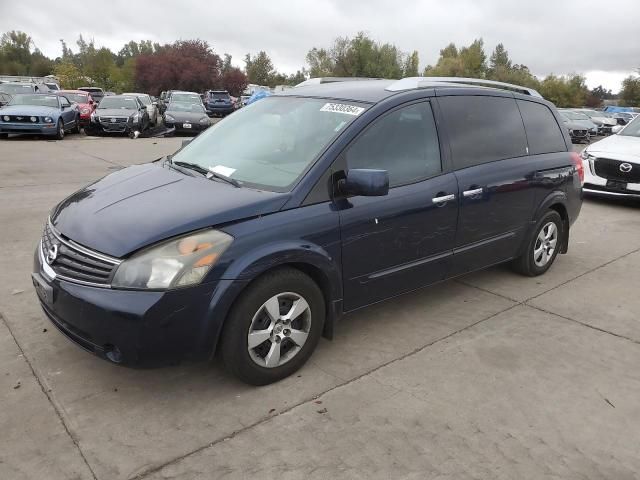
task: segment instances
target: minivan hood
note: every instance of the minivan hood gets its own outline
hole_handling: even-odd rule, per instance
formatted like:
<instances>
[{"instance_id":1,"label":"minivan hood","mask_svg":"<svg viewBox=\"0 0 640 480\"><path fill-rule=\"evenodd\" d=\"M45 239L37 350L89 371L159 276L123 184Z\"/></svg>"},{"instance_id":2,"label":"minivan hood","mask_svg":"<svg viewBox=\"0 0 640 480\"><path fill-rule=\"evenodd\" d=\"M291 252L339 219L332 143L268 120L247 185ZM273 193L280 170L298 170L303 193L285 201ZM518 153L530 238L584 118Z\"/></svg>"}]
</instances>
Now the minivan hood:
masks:
<instances>
[{"instance_id":1,"label":"minivan hood","mask_svg":"<svg viewBox=\"0 0 640 480\"><path fill-rule=\"evenodd\" d=\"M278 211L288 199L288 194L254 190L247 188L237 188L229 184L203 177L193 177L154 163L132 166L111 174L71 195L55 207L51 215L51 221L58 231L70 239L84 246L114 257L123 257L141 248L177 235L246 218Z\"/></svg>"},{"instance_id":2,"label":"minivan hood","mask_svg":"<svg viewBox=\"0 0 640 480\"><path fill-rule=\"evenodd\" d=\"M599 156L625 161L630 161L640 163L640 138L638 137L615 134L596 142L587 147L587 152L595 156Z\"/></svg>"}]
</instances>

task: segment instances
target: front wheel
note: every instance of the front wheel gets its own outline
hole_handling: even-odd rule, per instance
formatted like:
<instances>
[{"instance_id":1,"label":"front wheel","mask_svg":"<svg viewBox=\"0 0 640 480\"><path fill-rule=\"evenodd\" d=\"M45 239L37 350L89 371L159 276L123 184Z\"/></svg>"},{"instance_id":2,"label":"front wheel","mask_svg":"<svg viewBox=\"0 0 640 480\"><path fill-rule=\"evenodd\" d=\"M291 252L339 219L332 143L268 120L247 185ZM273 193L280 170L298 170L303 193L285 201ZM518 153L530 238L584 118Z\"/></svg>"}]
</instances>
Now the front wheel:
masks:
<instances>
[{"instance_id":1,"label":"front wheel","mask_svg":"<svg viewBox=\"0 0 640 480\"><path fill-rule=\"evenodd\" d=\"M58 140L63 140L65 135L64 127L61 119L59 119L57 124L56 137L54 137Z\"/></svg>"},{"instance_id":2,"label":"front wheel","mask_svg":"<svg viewBox=\"0 0 640 480\"><path fill-rule=\"evenodd\" d=\"M72 128L72 133L77 133L78 135L81 131L80 120L80 118L78 114L75 119L74 126L73 130Z\"/></svg>"},{"instance_id":3,"label":"front wheel","mask_svg":"<svg viewBox=\"0 0 640 480\"><path fill-rule=\"evenodd\" d=\"M317 285L310 277L298 270L291 268L284 268L266 274L250 285L237 301L226 321L222 337L222 358L228 370L243 381L253 385L264 385L278 381L292 374L304 365L316 347L322 332L325 316L325 307L323 294Z\"/></svg>"},{"instance_id":4,"label":"front wheel","mask_svg":"<svg viewBox=\"0 0 640 480\"><path fill-rule=\"evenodd\" d=\"M513 266L516 271L527 276L536 276L544 274L551 266L555 260L563 241L565 233L563 229L563 222L561 217L556 211L550 210L539 220L528 242L527 247L522 256L513 261Z\"/></svg>"}]
</instances>

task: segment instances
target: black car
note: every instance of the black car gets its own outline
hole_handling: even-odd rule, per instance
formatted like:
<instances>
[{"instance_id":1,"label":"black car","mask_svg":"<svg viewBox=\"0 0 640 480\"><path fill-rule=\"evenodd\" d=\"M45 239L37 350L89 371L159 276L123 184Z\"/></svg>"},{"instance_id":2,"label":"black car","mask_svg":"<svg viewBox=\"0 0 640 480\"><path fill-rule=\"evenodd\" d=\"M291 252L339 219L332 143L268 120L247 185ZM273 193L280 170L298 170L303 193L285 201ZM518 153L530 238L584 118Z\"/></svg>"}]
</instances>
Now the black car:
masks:
<instances>
[{"instance_id":1,"label":"black car","mask_svg":"<svg viewBox=\"0 0 640 480\"><path fill-rule=\"evenodd\" d=\"M227 90L210 90L205 93L204 104L208 114L212 116L224 116L234 112L235 110L235 106Z\"/></svg>"},{"instance_id":2,"label":"black car","mask_svg":"<svg viewBox=\"0 0 640 480\"><path fill-rule=\"evenodd\" d=\"M212 124L202 104L170 103L163 116L163 122L167 128L175 128L176 132L197 134L208 128Z\"/></svg>"},{"instance_id":3,"label":"black car","mask_svg":"<svg viewBox=\"0 0 640 480\"><path fill-rule=\"evenodd\" d=\"M80 87L76 90L84 91L90 94L93 100L97 103L99 103L105 95L105 93L102 88L96 87Z\"/></svg>"},{"instance_id":4,"label":"black car","mask_svg":"<svg viewBox=\"0 0 640 480\"><path fill-rule=\"evenodd\" d=\"M112 96L104 96L91 116L91 121L89 125L89 133L128 133L136 131L144 131L149 125L150 121L146 106L140 100L137 96L117 95Z\"/></svg>"},{"instance_id":5,"label":"black car","mask_svg":"<svg viewBox=\"0 0 640 480\"><path fill-rule=\"evenodd\" d=\"M554 106L529 88L462 78L453 83L427 77L320 84L297 88L261 100L219 122L172 156L119 170L69 196L52 210L35 254L33 282L44 312L63 334L85 349L112 362L128 365L156 365L186 358L211 360L218 351L229 370L249 384L266 384L283 378L298 370L312 354L321 336L332 338L335 323L344 314L400 294L507 261L526 277L545 274L559 253L567 253L570 227L580 214L584 168Z\"/></svg>"}]
</instances>

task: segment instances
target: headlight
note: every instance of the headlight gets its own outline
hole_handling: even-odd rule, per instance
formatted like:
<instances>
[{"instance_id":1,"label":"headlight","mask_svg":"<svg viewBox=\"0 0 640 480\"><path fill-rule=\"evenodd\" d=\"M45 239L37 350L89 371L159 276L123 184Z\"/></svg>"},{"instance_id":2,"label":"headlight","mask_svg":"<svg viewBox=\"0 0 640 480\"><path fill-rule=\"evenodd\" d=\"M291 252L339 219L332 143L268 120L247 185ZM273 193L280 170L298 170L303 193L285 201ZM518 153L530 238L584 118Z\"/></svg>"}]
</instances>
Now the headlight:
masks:
<instances>
[{"instance_id":1,"label":"headlight","mask_svg":"<svg viewBox=\"0 0 640 480\"><path fill-rule=\"evenodd\" d=\"M175 122L175 118L170 115L166 114L165 115L165 119L166 121Z\"/></svg>"},{"instance_id":2,"label":"headlight","mask_svg":"<svg viewBox=\"0 0 640 480\"><path fill-rule=\"evenodd\" d=\"M209 123L209 119L208 117L204 117L199 120L199 123L204 124L205 124Z\"/></svg>"},{"instance_id":3,"label":"headlight","mask_svg":"<svg viewBox=\"0 0 640 480\"><path fill-rule=\"evenodd\" d=\"M574 132L573 129L569 129L570 136L571 134L572 136Z\"/></svg>"},{"instance_id":4,"label":"headlight","mask_svg":"<svg viewBox=\"0 0 640 480\"><path fill-rule=\"evenodd\" d=\"M132 115L133 122L138 121L139 117L139 113L137 111L136 113Z\"/></svg>"},{"instance_id":5,"label":"headlight","mask_svg":"<svg viewBox=\"0 0 640 480\"><path fill-rule=\"evenodd\" d=\"M50 117L45 117L44 120L45 123L53 123L53 119Z\"/></svg>"},{"instance_id":6,"label":"headlight","mask_svg":"<svg viewBox=\"0 0 640 480\"><path fill-rule=\"evenodd\" d=\"M586 149L580 153L581 158L585 160L593 159L596 158L589 153L588 153Z\"/></svg>"},{"instance_id":7,"label":"headlight","mask_svg":"<svg viewBox=\"0 0 640 480\"><path fill-rule=\"evenodd\" d=\"M85 115L89 113L90 111L90 109L86 107L84 107L81 109L81 113Z\"/></svg>"},{"instance_id":8,"label":"headlight","mask_svg":"<svg viewBox=\"0 0 640 480\"><path fill-rule=\"evenodd\" d=\"M192 285L199 283L204 277L231 243L234 239L230 235L216 230L208 230L202 232L170 240L142 251L119 265L112 283L113 288L156 289L167 289Z\"/></svg>"},{"instance_id":9,"label":"headlight","mask_svg":"<svg viewBox=\"0 0 640 480\"><path fill-rule=\"evenodd\" d=\"M7 122L10 120L10 117L6 115L4 117L3 115L3 120Z\"/></svg>"}]
</instances>

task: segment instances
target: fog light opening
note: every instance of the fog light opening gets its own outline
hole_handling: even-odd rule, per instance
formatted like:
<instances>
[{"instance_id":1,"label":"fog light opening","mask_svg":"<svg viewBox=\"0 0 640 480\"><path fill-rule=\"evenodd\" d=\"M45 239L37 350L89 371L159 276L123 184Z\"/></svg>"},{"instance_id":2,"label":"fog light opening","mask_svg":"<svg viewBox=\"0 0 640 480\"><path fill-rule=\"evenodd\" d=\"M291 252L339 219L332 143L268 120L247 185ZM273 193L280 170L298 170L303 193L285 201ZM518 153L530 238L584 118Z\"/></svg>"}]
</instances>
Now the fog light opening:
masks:
<instances>
[{"instance_id":1,"label":"fog light opening","mask_svg":"<svg viewBox=\"0 0 640 480\"><path fill-rule=\"evenodd\" d=\"M114 363L122 363L122 354L118 347L113 345L108 344L104 346L105 355L108 359Z\"/></svg>"}]
</instances>

